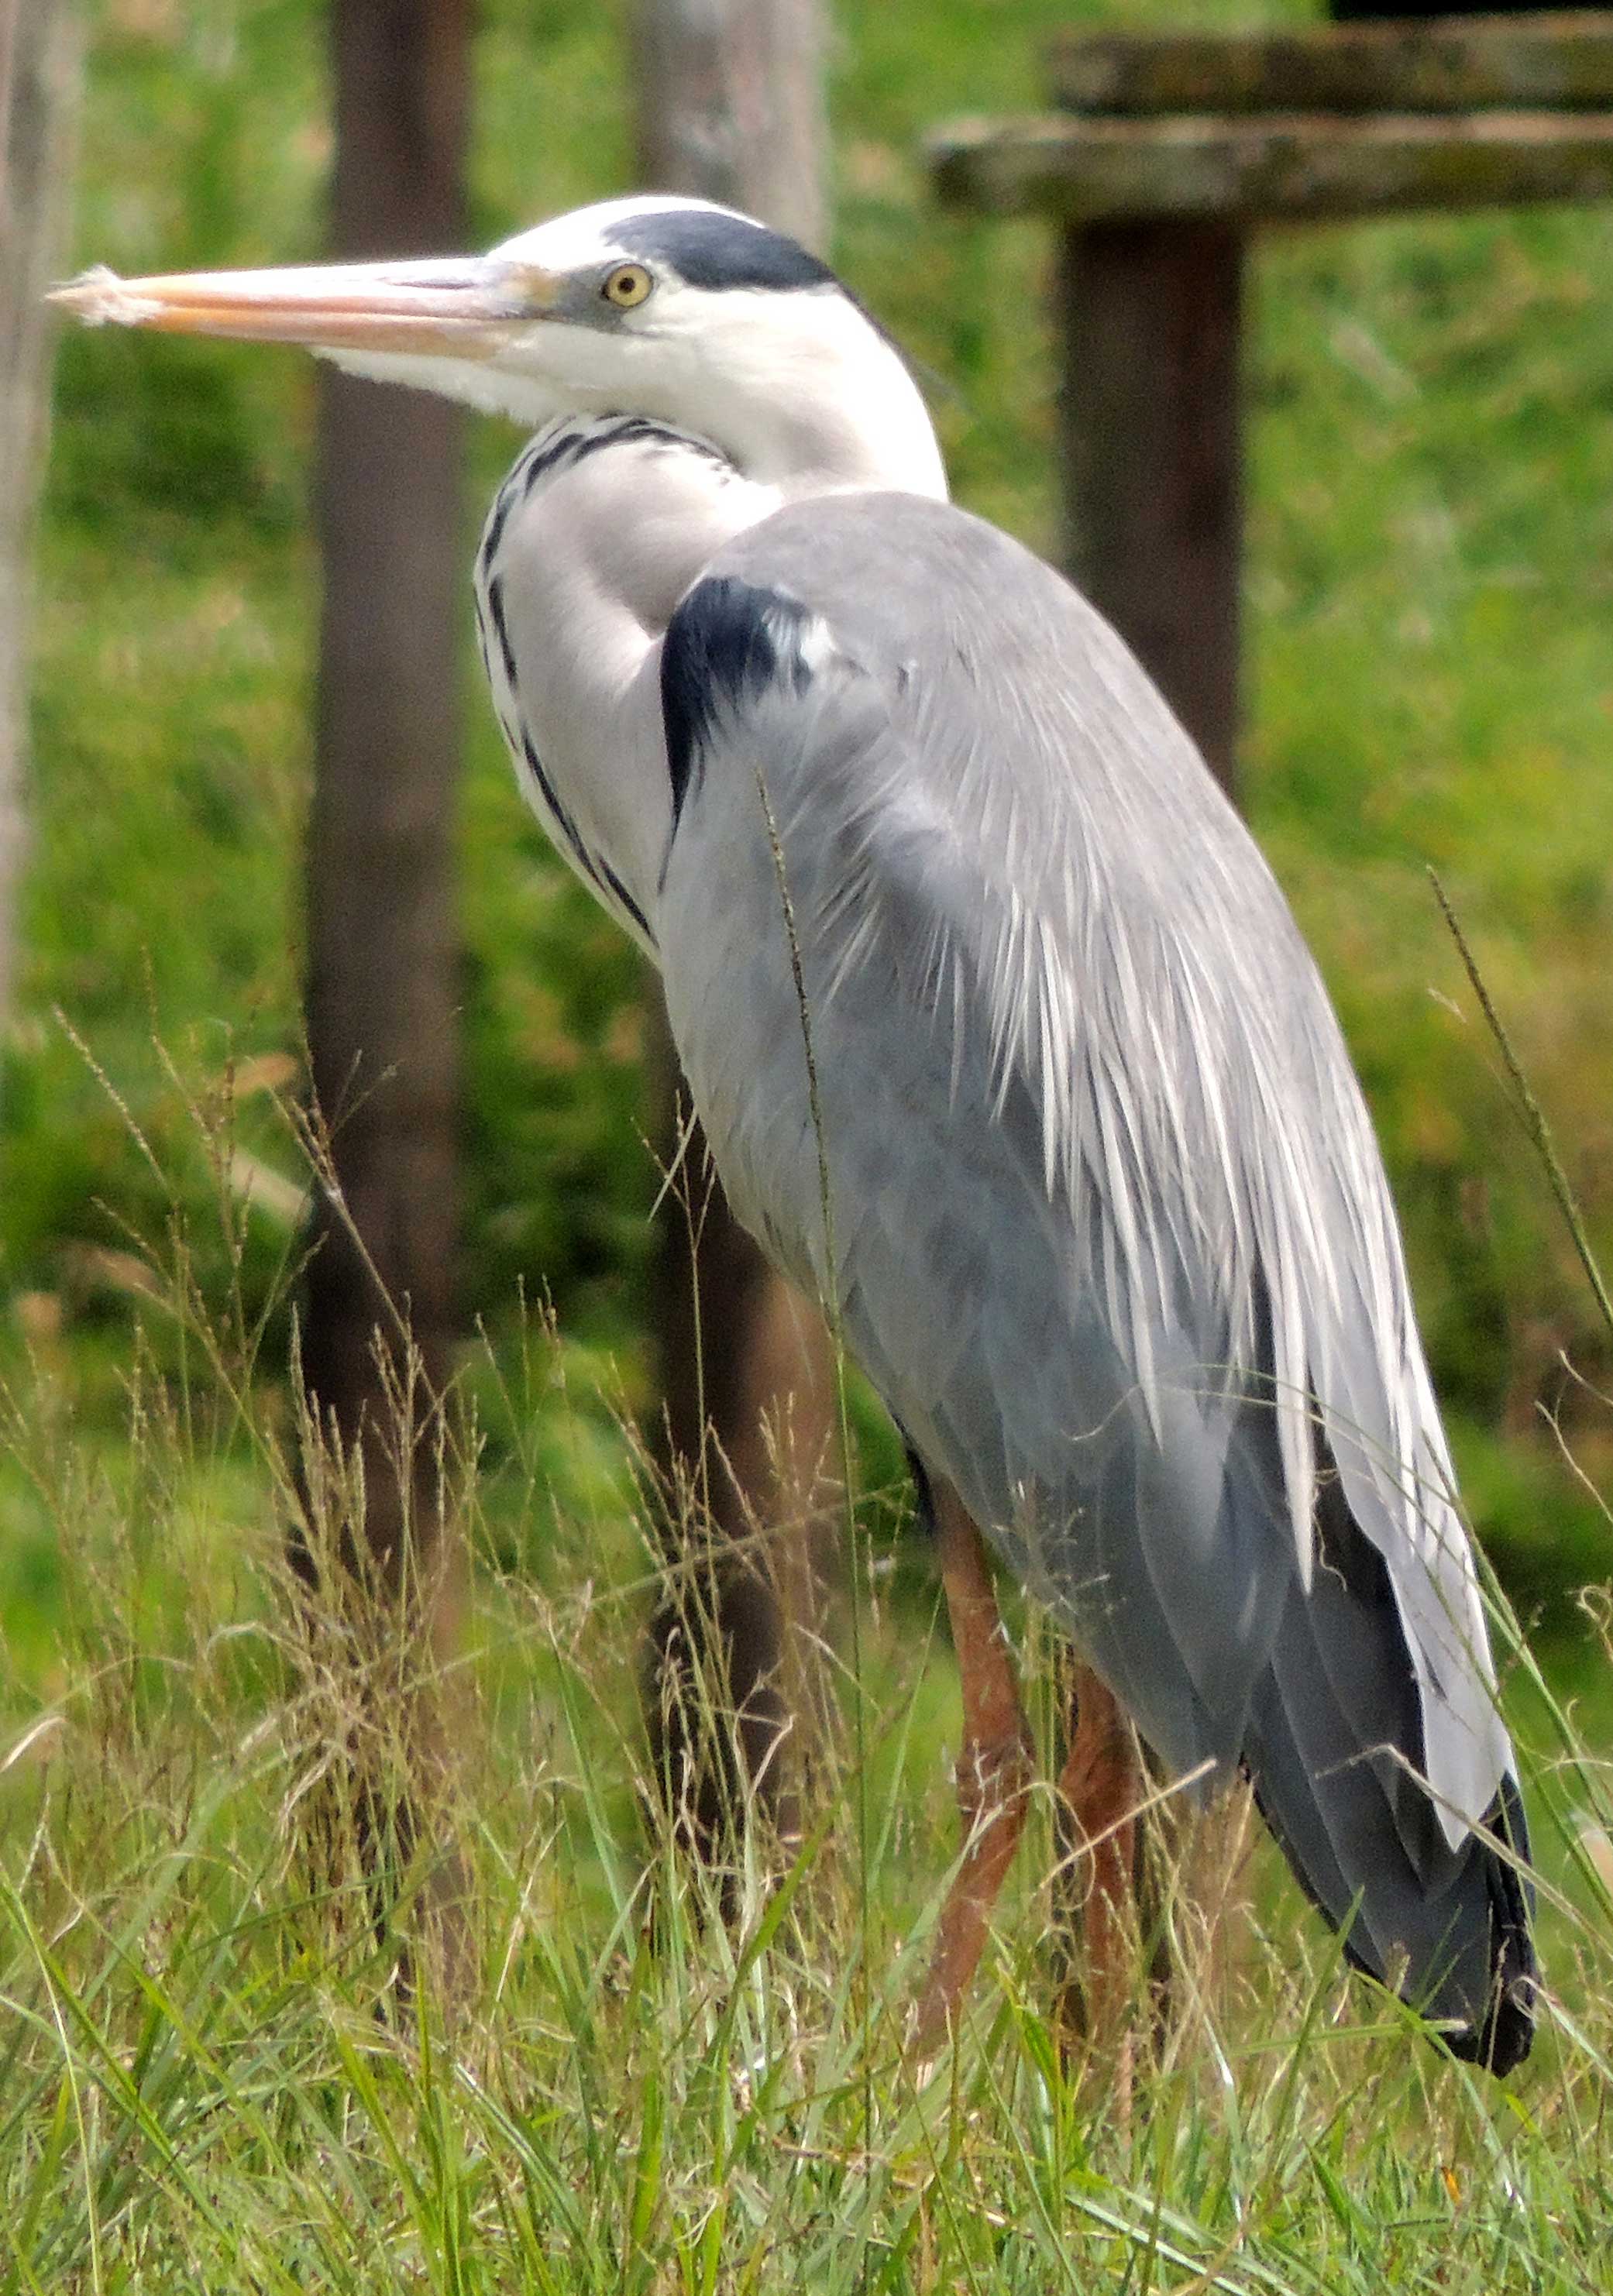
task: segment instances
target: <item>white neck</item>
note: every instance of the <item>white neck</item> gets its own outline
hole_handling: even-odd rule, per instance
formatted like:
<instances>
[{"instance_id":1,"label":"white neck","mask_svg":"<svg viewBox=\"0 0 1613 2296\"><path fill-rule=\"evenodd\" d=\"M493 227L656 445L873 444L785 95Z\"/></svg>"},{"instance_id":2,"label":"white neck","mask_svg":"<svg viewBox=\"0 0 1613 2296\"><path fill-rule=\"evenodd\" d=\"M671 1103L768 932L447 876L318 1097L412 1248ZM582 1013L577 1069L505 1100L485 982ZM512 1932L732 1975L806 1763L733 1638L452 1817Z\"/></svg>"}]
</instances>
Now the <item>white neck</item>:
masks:
<instances>
[{"instance_id":1,"label":"white neck","mask_svg":"<svg viewBox=\"0 0 1613 2296\"><path fill-rule=\"evenodd\" d=\"M635 393L636 413L563 416L542 428L512 469L490 514L476 570L479 614L490 684L523 792L572 866L652 954L659 883L672 822L659 695L659 644L676 606L724 544L787 502L845 490L895 490L945 497L944 471L923 402L898 356L850 304L812 339L825 353L791 363L788 391L762 390L761 375L745 375L710 409L708 437L662 414L654 392ZM746 340L741 329L730 348L730 368ZM628 892L625 903L609 886L613 871ZM853 389L844 370L849 354L858 370Z\"/></svg>"},{"instance_id":2,"label":"white neck","mask_svg":"<svg viewBox=\"0 0 1613 2296\"><path fill-rule=\"evenodd\" d=\"M715 439L743 475L777 489L782 501L846 490L889 489L946 499L945 469L924 401L901 355L848 298L836 291L812 297L811 327L801 326L786 299L743 294L721 299L734 308L720 316L726 340L717 344L725 388L710 395L696 426Z\"/></svg>"},{"instance_id":3,"label":"white neck","mask_svg":"<svg viewBox=\"0 0 1613 2296\"><path fill-rule=\"evenodd\" d=\"M506 477L488 521L475 573L479 623L490 686L523 791L563 854L653 955L654 914L672 816L658 692L660 640L679 601L721 545L779 506L779 494L743 480L714 449L630 418L555 422L538 434ZM644 924L611 892L609 873L621 879Z\"/></svg>"}]
</instances>

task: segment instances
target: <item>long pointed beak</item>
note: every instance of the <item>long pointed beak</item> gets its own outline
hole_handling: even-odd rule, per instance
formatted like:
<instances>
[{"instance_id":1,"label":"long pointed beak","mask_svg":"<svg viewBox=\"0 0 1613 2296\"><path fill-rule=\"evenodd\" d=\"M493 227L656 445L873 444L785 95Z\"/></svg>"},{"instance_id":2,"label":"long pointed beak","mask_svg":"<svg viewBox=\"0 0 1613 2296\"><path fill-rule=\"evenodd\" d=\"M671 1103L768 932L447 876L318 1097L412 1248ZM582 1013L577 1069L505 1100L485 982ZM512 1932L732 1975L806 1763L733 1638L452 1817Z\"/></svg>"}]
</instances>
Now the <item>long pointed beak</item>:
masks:
<instances>
[{"instance_id":1,"label":"long pointed beak","mask_svg":"<svg viewBox=\"0 0 1613 2296\"><path fill-rule=\"evenodd\" d=\"M303 345L314 348L474 357L492 356L514 328L542 317L553 306L560 283L551 275L527 266L475 258L167 275L126 280L102 267L51 290L49 299L89 324L111 324L199 335Z\"/></svg>"}]
</instances>

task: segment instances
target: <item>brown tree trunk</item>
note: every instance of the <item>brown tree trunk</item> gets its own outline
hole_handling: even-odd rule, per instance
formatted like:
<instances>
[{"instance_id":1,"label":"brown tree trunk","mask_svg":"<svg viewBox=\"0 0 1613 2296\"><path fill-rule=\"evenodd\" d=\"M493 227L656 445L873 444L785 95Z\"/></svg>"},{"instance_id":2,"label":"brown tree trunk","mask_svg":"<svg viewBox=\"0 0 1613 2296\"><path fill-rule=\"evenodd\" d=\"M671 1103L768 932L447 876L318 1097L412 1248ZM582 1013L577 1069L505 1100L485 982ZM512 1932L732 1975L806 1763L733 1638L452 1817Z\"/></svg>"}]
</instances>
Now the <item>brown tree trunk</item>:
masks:
<instances>
[{"instance_id":1,"label":"brown tree trunk","mask_svg":"<svg viewBox=\"0 0 1613 2296\"><path fill-rule=\"evenodd\" d=\"M821 1644L835 1496L835 1365L822 1321L773 1273L729 1212L697 1132L685 1157L685 1201L669 1193L661 1242L658 1316L665 1425L663 1462L673 1496L668 1528L669 1591L652 1624L649 1712L659 1773L680 1823L706 1854L717 1853L753 1792L783 1837L797 1831L800 1776L825 1707ZM826 241L827 217L823 58L826 28L820 0L641 0L636 17L639 173L646 189L691 193L743 209L812 246ZM676 1062L660 1021L661 1136L669 1155L678 1136Z\"/></svg>"},{"instance_id":2,"label":"brown tree trunk","mask_svg":"<svg viewBox=\"0 0 1613 2296\"><path fill-rule=\"evenodd\" d=\"M434 1409L446 1384L457 1324L457 941L452 850L459 765L458 661L464 620L461 413L448 401L321 369L317 517L324 575L315 776L308 865L309 957L308 1017L316 1103L328 1136L333 1188L322 1203L309 1281L302 1373L325 1424L360 1447L364 1467L363 1542L391 1588L427 1561L439 1528ZM336 131L331 252L343 258L452 251L463 245L463 168L468 100L468 0L335 0L333 13Z\"/></svg>"},{"instance_id":3,"label":"brown tree trunk","mask_svg":"<svg viewBox=\"0 0 1613 2296\"><path fill-rule=\"evenodd\" d=\"M0 1023L9 1010L14 896L23 840L23 760L26 742L30 548L34 512L46 452L49 361L44 290L60 271L65 242L79 78L79 29L73 0L0 0Z\"/></svg>"},{"instance_id":4,"label":"brown tree trunk","mask_svg":"<svg viewBox=\"0 0 1613 2296\"><path fill-rule=\"evenodd\" d=\"M828 240L827 130L824 70L827 27L820 0L640 0L637 19L638 153L640 179L648 190L687 193L735 206L818 250Z\"/></svg>"},{"instance_id":5,"label":"brown tree trunk","mask_svg":"<svg viewBox=\"0 0 1613 2296\"><path fill-rule=\"evenodd\" d=\"M317 1681L334 1681L339 1702L329 1726L348 1751L347 1784L333 1784L313 1822L316 1855L356 1835L378 1931L387 1937L403 1868L429 1849L423 1906L441 1997L458 1998L470 1971L455 1857L443 1845L442 1808L424 1824L450 1744L432 1656L450 1627L458 1574L444 1531L447 1452L441 1417L457 1332L458 964L453 850L460 742L457 669L466 604L460 412L448 401L323 370L320 382L317 518L324 574L315 772L308 861L309 1040L317 1126L325 1163L308 1283L301 1367L314 1434L305 1479L309 1526L292 1557L322 1594L309 1608ZM336 135L331 251L345 258L455 251L464 245L463 175L469 89L469 0L333 0ZM420 1931L398 1942L395 1973L406 1991L415 1980Z\"/></svg>"}]
</instances>

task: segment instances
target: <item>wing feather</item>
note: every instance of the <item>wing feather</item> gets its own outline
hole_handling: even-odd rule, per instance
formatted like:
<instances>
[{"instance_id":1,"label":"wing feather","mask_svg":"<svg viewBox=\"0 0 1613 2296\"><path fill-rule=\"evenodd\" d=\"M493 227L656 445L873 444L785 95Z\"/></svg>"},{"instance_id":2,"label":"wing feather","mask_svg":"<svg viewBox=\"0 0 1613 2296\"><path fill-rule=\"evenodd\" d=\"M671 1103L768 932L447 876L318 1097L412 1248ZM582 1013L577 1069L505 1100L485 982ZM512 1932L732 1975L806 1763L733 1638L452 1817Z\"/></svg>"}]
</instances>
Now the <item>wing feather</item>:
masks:
<instances>
[{"instance_id":1,"label":"wing feather","mask_svg":"<svg viewBox=\"0 0 1613 2296\"><path fill-rule=\"evenodd\" d=\"M1311 1885L1343 1916L1374 1824L1425 1877L1467 1849L1510 1771L1470 1554L1451 1499L1449 1462L1418 1341L1395 1219L1362 1100L1320 979L1264 863L1171 716L1112 632L1066 586L1003 536L946 506L866 496L785 510L728 547L720 568L787 605L814 634L794 666L712 717L703 772L669 854L660 923L673 1029L735 1204L793 1270L838 1298L849 1340L923 1458L953 1480L1016 1568L1054 1603L1166 1759L1181 1771L1263 1751L1279 1800L1313 1759L1361 1769L1278 1823L1312 1843ZM757 775L765 779L797 921L829 1165L836 1266L829 1269L795 999L781 950L776 858L758 826ZM1319 1460L1331 1496L1379 1568L1345 1588L1317 1545ZM1388 1886L1362 1916L1376 1964L1404 1891ZM1402 1788L1409 1765L1426 1766L1433 1796Z\"/></svg>"}]
</instances>

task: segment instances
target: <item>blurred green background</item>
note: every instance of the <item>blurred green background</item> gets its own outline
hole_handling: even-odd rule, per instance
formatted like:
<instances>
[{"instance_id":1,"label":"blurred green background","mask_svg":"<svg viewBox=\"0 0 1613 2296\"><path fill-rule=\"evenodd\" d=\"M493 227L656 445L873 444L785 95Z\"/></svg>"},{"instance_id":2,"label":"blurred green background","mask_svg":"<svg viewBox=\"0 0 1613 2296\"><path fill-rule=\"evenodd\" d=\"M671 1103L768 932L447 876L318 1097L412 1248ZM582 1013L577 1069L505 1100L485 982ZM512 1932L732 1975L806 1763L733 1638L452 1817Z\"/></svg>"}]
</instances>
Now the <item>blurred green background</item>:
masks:
<instances>
[{"instance_id":1,"label":"blurred green background","mask_svg":"<svg viewBox=\"0 0 1613 2296\"><path fill-rule=\"evenodd\" d=\"M1594 1240L1613 1251L1612 775L1613 214L1604 209L1411 222L1273 236L1259 250L1252 350L1246 794L1251 818L1323 964L1372 1102L1403 1219L1423 1324L1473 1515L1507 1586L1573 1673L1574 1589L1608 1576L1613 1356L1534 1154L1517 1126L1424 872L1440 870L1560 1140ZM128 1374L143 1360L183 1398L187 1343L150 1294L144 1252L182 1235L202 1292L272 1369L284 1357L302 1172L280 1102L300 1081L299 849L307 792L316 571L305 520L312 430L312 366L301 356L100 332L62 340L40 561L31 817L18 1004L4 1051L4 1360L14 1419L0 1475L0 1590L16 1696L48 1688L62 1493L41 1480L37 1423L54 1414L86 1474L124 1487L139 1468ZM469 1384L522 1392L520 1412L493 1412L483 1459L582 1505L611 1488L617 1440L597 1383L644 1401L643 1299L654 1169L643 1143L638 964L554 856L517 798L471 657L471 526L466 533L464 868L467 1318ZM928 372L959 498L1044 549L1053 546L1049 234L942 218L928 202L918 139L949 111L1035 106L1044 34L1122 12L1032 0L840 0L833 86L839 266ZM73 260L133 273L316 258L329 148L321 13L311 0L97 0L92 34ZM478 245L628 182L629 112L620 12L572 0L484 0L478 48L472 234ZM226 1430L195 1469L221 1543L269 1505ZM523 1300L553 1298L570 1376L522 1384ZM1304 11L1151 4L1123 20L1233 26ZM473 441L476 517L518 440L490 422ZM872 1480L895 1472L869 1416Z\"/></svg>"}]
</instances>

